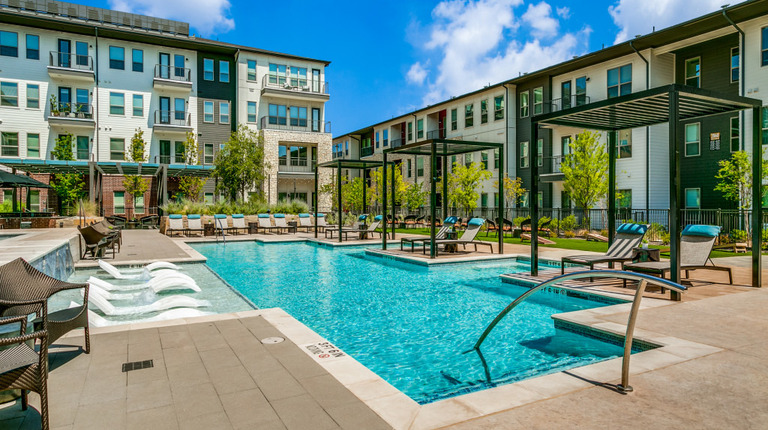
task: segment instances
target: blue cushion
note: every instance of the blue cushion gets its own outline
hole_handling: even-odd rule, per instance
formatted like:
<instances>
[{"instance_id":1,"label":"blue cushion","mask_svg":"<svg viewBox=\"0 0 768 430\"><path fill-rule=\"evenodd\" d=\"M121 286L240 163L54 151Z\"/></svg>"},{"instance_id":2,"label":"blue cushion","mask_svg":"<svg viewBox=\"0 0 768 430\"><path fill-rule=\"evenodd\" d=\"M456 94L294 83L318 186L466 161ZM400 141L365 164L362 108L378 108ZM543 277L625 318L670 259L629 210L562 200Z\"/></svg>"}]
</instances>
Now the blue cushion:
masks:
<instances>
[{"instance_id":1,"label":"blue cushion","mask_svg":"<svg viewBox=\"0 0 768 430\"><path fill-rule=\"evenodd\" d=\"M720 234L721 227L717 226L705 225L686 225L682 232L682 236L695 236L712 237L716 237Z\"/></svg>"},{"instance_id":2,"label":"blue cushion","mask_svg":"<svg viewBox=\"0 0 768 430\"><path fill-rule=\"evenodd\" d=\"M244 218L244 215L242 214L233 214L232 216L233 220L235 218Z\"/></svg>"},{"instance_id":3,"label":"blue cushion","mask_svg":"<svg viewBox=\"0 0 768 430\"><path fill-rule=\"evenodd\" d=\"M358 221L363 221L367 219L367 215L363 214L358 217Z\"/></svg>"},{"instance_id":4,"label":"blue cushion","mask_svg":"<svg viewBox=\"0 0 768 430\"><path fill-rule=\"evenodd\" d=\"M269 218L269 214L258 214L258 218Z\"/></svg>"},{"instance_id":5,"label":"blue cushion","mask_svg":"<svg viewBox=\"0 0 768 430\"><path fill-rule=\"evenodd\" d=\"M381 221L383 217L382 215L377 215L376 217L375 215L374 221Z\"/></svg>"},{"instance_id":6,"label":"blue cushion","mask_svg":"<svg viewBox=\"0 0 768 430\"><path fill-rule=\"evenodd\" d=\"M173 219L182 219L182 215L180 214L172 214L168 216L170 217L168 218Z\"/></svg>"},{"instance_id":7,"label":"blue cushion","mask_svg":"<svg viewBox=\"0 0 768 430\"><path fill-rule=\"evenodd\" d=\"M274 218L285 218L285 215L283 214L273 214Z\"/></svg>"},{"instance_id":8,"label":"blue cushion","mask_svg":"<svg viewBox=\"0 0 768 430\"><path fill-rule=\"evenodd\" d=\"M227 215L223 214L215 214L214 217L216 219L226 219L227 217Z\"/></svg>"},{"instance_id":9,"label":"blue cushion","mask_svg":"<svg viewBox=\"0 0 768 430\"><path fill-rule=\"evenodd\" d=\"M187 219L199 219L202 217L198 214L187 215Z\"/></svg>"},{"instance_id":10,"label":"blue cushion","mask_svg":"<svg viewBox=\"0 0 768 430\"><path fill-rule=\"evenodd\" d=\"M307 213L300 213L298 216L301 218L308 218L311 216Z\"/></svg>"},{"instance_id":11,"label":"blue cushion","mask_svg":"<svg viewBox=\"0 0 768 430\"><path fill-rule=\"evenodd\" d=\"M485 222L486 221L482 218L473 218L468 222L468 226L482 226Z\"/></svg>"},{"instance_id":12,"label":"blue cushion","mask_svg":"<svg viewBox=\"0 0 768 430\"><path fill-rule=\"evenodd\" d=\"M317 217L325 217L325 214L321 213L317 213L316 216Z\"/></svg>"},{"instance_id":13,"label":"blue cushion","mask_svg":"<svg viewBox=\"0 0 768 430\"><path fill-rule=\"evenodd\" d=\"M456 216L450 216L446 218L444 222L446 224L455 224L457 221L458 220Z\"/></svg>"},{"instance_id":14,"label":"blue cushion","mask_svg":"<svg viewBox=\"0 0 768 430\"><path fill-rule=\"evenodd\" d=\"M647 230L648 226L643 224L623 223L617 229L617 233L628 234L644 235Z\"/></svg>"}]
</instances>

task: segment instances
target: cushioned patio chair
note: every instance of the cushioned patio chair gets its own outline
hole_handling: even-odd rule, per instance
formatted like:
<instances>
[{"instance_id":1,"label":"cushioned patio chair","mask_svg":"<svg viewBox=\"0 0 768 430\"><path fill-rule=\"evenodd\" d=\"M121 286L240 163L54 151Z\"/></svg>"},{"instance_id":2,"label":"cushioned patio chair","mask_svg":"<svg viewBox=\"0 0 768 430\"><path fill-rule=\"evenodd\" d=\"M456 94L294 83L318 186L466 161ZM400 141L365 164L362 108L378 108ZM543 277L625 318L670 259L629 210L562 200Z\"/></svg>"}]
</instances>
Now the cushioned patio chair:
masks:
<instances>
[{"instance_id":1,"label":"cushioned patio chair","mask_svg":"<svg viewBox=\"0 0 768 430\"><path fill-rule=\"evenodd\" d=\"M257 214L259 225L257 230L263 230L263 232L270 232L275 230L280 231L280 228L272 225L271 220L269 214Z\"/></svg>"},{"instance_id":2,"label":"cushioned patio chair","mask_svg":"<svg viewBox=\"0 0 768 430\"><path fill-rule=\"evenodd\" d=\"M180 233L184 235L187 229L184 227L183 216L180 214L170 214L168 217L168 225L166 229L166 235L173 236L174 233Z\"/></svg>"},{"instance_id":3,"label":"cushioned patio chair","mask_svg":"<svg viewBox=\"0 0 768 430\"><path fill-rule=\"evenodd\" d=\"M273 216L275 224L275 226L278 230L278 234L283 232L288 233L291 228L287 223L286 220L285 214L274 214Z\"/></svg>"},{"instance_id":4,"label":"cushioned patio chair","mask_svg":"<svg viewBox=\"0 0 768 430\"><path fill-rule=\"evenodd\" d=\"M561 273L564 273L566 263L576 265L589 266L590 270L593 270L596 264L605 263L622 263L632 260L633 252L633 248L639 246L648 228L648 225L628 223L624 223L618 227L614 241L605 254L589 255L574 255L561 258Z\"/></svg>"},{"instance_id":5,"label":"cushioned patio chair","mask_svg":"<svg viewBox=\"0 0 768 430\"><path fill-rule=\"evenodd\" d=\"M232 214L232 227L229 228L228 231L232 231L234 234L238 234L242 229L246 235L249 230L245 222L244 214Z\"/></svg>"},{"instance_id":6,"label":"cushioned patio chair","mask_svg":"<svg viewBox=\"0 0 768 430\"><path fill-rule=\"evenodd\" d=\"M314 225L310 216L310 214L306 213L298 213L299 223L297 227L297 232L299 229L303 229L307 232L314 231ZM317 227L320 228L320 226Z\"/></svg>"},{"instance_id":7,"label":"cushioned patio chair","mask_svg":"<svg viewBox=\"0 0 768 430\"><path fill-rule=\"evenodd\" d=\"M439 240L446 238L448 232L453 228L454 224L458 222L458 218L454 216L449 216L444 220L443 224L437 232L436 231L435 238ZM405 244L411 244L411 252L414 252L416 244L422 244L425 242L429 242L431 238L418 237L420 238L401 238L400 247L401 252Z\"/></svg>"},{"instance_id":8,"label":"cushioned patio chair","mask_svg":"<svg viewBox=\"0 0 768 430\"><path fill-rule=\"evenodd\" d=\"M344 239L348 239L348 234L353 233L359 233L367 230L368 229L357 227L346 227L342 226L342 230L341 233L344 237ZM339 231L337 224L333 226L326 226L324 233L326 238L333 238L334 234ZM358 226L360 225L364 226L366 220L368 216L367 214L362 214L358 216Z\"/></svg>"},{"instance_id":9,"label":"cushioned patio chair","mask_svg":"<svg viewBox=\"0 0 768 430\"><path fill-rule=\"evenodd\" d=\"M728 272L729 283L733 285L732 267L722 266L716 266L710 257L714 244L720 232L720 226L700 225L687 225L681 233L680 254L680 262L681 270L685 271L686 279L689 275L689 271L702 269ZM668 259L664 261L628 263L623 266L624 270L657 275L664 278L666 273L671 271L671 263Z\"/></svg>"},{"instance_id":10,"label":"cushioned patio chair","mask_svg":"<svg viewBox=\"0 0 768 430\"><path fill-rule=\"evenodd\" d=\"M84 241L85 247L82 252L80 258L85 260L85 256L90 252L92 258L99 258L104 256L105 250L110 249L112 250L112 258L115 258L115 250L118 240L108 235L105 235L96 230L93 226L77 227Z\"/></svg>"},{"instance_id":11,"label":"cushioned patio chair","mask_svg":"<svg viewBox=\"0 0 768 430\"><path fill-rule=\"evenodd\" d=\"M326 217L326 215L322 213L316 213L315 215L317 218L318 232L323 232L327 229L330 228L339 227L336 225L331 225L327 224Z\"/></svg>"},{"instance_id":12,"label":"cushioned patio chair","mask_svg":"<svg viewBox=\"0 0 768 430\"><path fill-rule=\"evenodd\" d=\"M204 230L201 219L201 215L197 214L191 214L187 216L187 222L186 235L190 235L191 233L195 233L201 236L205 235L204 234Z\"/></svg>"},{"instance_id":13,"label":"cushioned patio chair","mask_svg":"<svg viewBox=\"0 0 768 430\"><path fill-rule=\"evenodd\" d=\"M230 229L227 214L214 214L214 227L215 235L217 236L219 235L226 236L226 234Z\"/></svg>"},{"instance_id":14,"label":"cushioned patio chair","mask_svg":"<svg viewBox=\"0 0 768 430\"><path fill-rule=\"evenodd\" d=\"M457 239L447 240L448 239L435 240L435 255L438 255L439 245L462 245L462 247L465 251L467 245L474 245L474 251L477 251L477 245L481 245L488 246L492 254L493 252L493 243L489 242L474 240L486 221L481 218L472 218L467 222L467 227L462 236ZM426 253L429 244L431 246L431 241L426 241L424 245L423 253Z\"/></svg>"}]
</instances>

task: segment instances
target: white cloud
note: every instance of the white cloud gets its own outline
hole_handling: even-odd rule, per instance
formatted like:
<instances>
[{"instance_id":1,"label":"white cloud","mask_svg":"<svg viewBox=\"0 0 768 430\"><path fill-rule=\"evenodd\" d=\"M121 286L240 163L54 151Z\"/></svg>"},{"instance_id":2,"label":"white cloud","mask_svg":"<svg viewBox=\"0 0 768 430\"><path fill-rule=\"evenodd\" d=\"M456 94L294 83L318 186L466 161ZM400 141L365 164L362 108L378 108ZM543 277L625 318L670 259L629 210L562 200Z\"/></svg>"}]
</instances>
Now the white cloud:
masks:
<instances>
[{"instance_id":1,"label":"white cloud","mask_svg":"<svg viewBox=\"0 0 768 430\"><path fill-rule=\"evenodd\" d=\"M204 36L219 33L223 33L234 29L235 25L234 19L229 17L230 1L224 0L109 0L110 7L115 10L187 22L196 30Z\"/></svg>"},{"instance_id":2,"label":"white cloud","mask_svg":"<svg viewBox=\"0 0 768 430\"><path fill-rule=\"evenodd\" d=\"M536 37L541 38L549 38L554 36L557 34L559 27L559 22L551 16L552 8L547 2L541 2L536 5L530 4L527 10L522 16L522 20L527 24L533 28L532 34Z\"/></svg>"},{"instance_id":3,"label":"white cloud","mask_svg":"<svg viewBox=\"0 0 768 430\"><path fill-rule=\"evenodd\" d=\"M727 3L723 0L698 0L692 1L670 0L619 0L615 6L609 7L609 12L615 24L620 28L614 43L619 43L633 38L637 35L643 35L651 33L654 27L659 30L714 11L720 9L720 5ZM731 4L739 3L738 0Z\"/></svg>"},{"instance_id":4,"label":"white cloud","mask_svg":"<svg viewBox=\"0 0 768 430\"><path fill-rule=\"evenodd\" d=\"M570 16L570 10L568 7L562 6L564 7L558 7L556 8L556 12L559 17L563 19L568 19Z\"/></svg>"},{"instance_id":5,"label":"white cloud","mask_svg":"<svg viewBox=\"0 0 768 430\"><path fill-rule=\"evenodd\" d=\"M549 42L521 36L521 24L528 24L522 18L515 16L514 8L522 4L524 0L446 0L437 5L432 12L434 20L429 39L419 47L427 50L437 66L427 69L423 81L427 88L422 100L423 104L430 104L517 76L521 73L539 69L570 58L586 49L590 31L585 29L577 33L556 34L557 21L554 26L556 37L548 38ZM534 14L546 9L546 16L551 17L551 7L543 2L527 10ZM553 29L551 22L548 28L533 28L530 33Z\"/></svg>"},{"instance_id":6,"label":"white cloud","mask_svg":"<svg viewBox=\"0 0 768 430\"><path fill-rule=\"evenodd\" d=\"M410 83L417 85L422 85L426 79L428 71L420 62L416 62L411 66L406 75L407 81Z\"/></svg>"}]
</instances>

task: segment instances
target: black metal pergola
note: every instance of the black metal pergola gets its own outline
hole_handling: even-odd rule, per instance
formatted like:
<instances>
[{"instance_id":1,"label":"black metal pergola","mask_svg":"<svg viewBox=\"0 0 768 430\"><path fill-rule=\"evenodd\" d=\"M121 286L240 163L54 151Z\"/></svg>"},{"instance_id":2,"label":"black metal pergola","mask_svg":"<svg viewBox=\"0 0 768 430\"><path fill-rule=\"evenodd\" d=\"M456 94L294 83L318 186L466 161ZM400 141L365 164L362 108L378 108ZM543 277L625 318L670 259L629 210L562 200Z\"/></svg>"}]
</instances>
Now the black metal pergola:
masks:
<instances>
[{"instance_id":1,"label":"black metal pergola","mask_svg":"<svg viewBox=\"0 0 768 430\"><path fill-rule=\"evenodd\" d=\"M315 212L314 221L315 239L318 235L317 226L318 198L318 168L331 168L336 169L337 175L337 202L338 218L339 242L342 242L342 230L343 226L342 217L342 212L341 173L342 169L349 169L356 170L363 173L363 204L362 213L365 213L367 209L367 189L365 181L365 171L384 166L382 173L383 182L382 186L384 199L383 200L384 211L383 218L383 231L382 238L386 242L386 227L387 223L386 216L386 161L343 159L339 159L318 164L315 169L315 193L314 204ZM392 169L392 181L391 192L394 197L395 190L394 169ZM393 198L393 214L395 209L395 202ZM395 239L394 228L392 234L392 239Z\"/></svg>"},{"instance_id":2,"label":"black metal pergola","mask_svg":"<svg viewBox=\"0 0 768 430\"><path fill-rule=\"evenodd\" d=\"M609 178L608 205L608 220L609 242L613 243L615 227L616 203L616 146L618 130L650 126L665 123L669 123L669 162L670 182L669 207L670 211L669 228L671 247L671 280L678 283L680 279L681 186L680 175L680 154L684 152L683 128L679 122L705 118L725 113L751 109L753 114L752 135L753 150L752 249L752 286L761 287L761 245L762 219L761 188L762 184L761 165L762 161L761 100L730 95L678 84L671 84L623 96L536 116L531 118L532 142L538 141L539 125L548 126L556 125L608 131ZM531 274L537 275L538 253L538 199L533 198L531 220ZM531 163L531 196L537 196L539 175L537 163ZM532 144L534 161L539 156L537 146Z\"/></svg>"},{"instance_id":3,"label":"black metal pergola","mask_svg":"<svg viewBox=\"0 0 768 430\"><path fill-rule=\"evenodd\" d=\"M448 157L490 149L498 149L500 159L498 176L499 182L499 214L498 225L503 227L504 205L504 186L503 182L504 172L504 144L500 143L441 139L429 139L398 147L390 148L383 151L383 160L385 164L389 155L405 155L428 156L430 160L430 176L431 180L430 201L430 258L435 258L436 254L435 231L436 208L437 204L436 197L436 186L437 176L436 167L437 157L442 157L442 214L445 218L448 212L447 183L447 164ZM500 227L499 232L499 253L503 253L503 235ZM384 218L386 218L386 210L387 196L385 190L383 194L384 210ZM382 249L386 251L386 226L385 228L382 243ZM384 182L386 179L386 164L384 169ZM386 190L386 181L384 188Z\"/></svg>"}]
</instances>

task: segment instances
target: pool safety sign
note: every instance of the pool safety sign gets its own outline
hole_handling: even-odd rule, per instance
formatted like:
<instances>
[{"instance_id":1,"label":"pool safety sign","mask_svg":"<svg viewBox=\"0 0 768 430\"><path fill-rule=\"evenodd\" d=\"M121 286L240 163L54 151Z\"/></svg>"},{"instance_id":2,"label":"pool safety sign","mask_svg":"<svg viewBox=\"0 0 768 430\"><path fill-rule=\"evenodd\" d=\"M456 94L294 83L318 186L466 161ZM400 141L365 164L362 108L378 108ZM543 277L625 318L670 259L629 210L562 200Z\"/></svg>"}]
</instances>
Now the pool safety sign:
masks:
<instances>
[{"instance_id":1,"label":"pool safety sign","mask_svg":"<svg viewBox=\"0 0 768 430\"><path fill-rule=\"evenodd\" d=\"M324 360L342 357L346 355L338 348L329 342L325 341L326 342L322 342L310 344L304 346L310 353L313 357L319 360Z\"/></svg>"}]
</instances>

